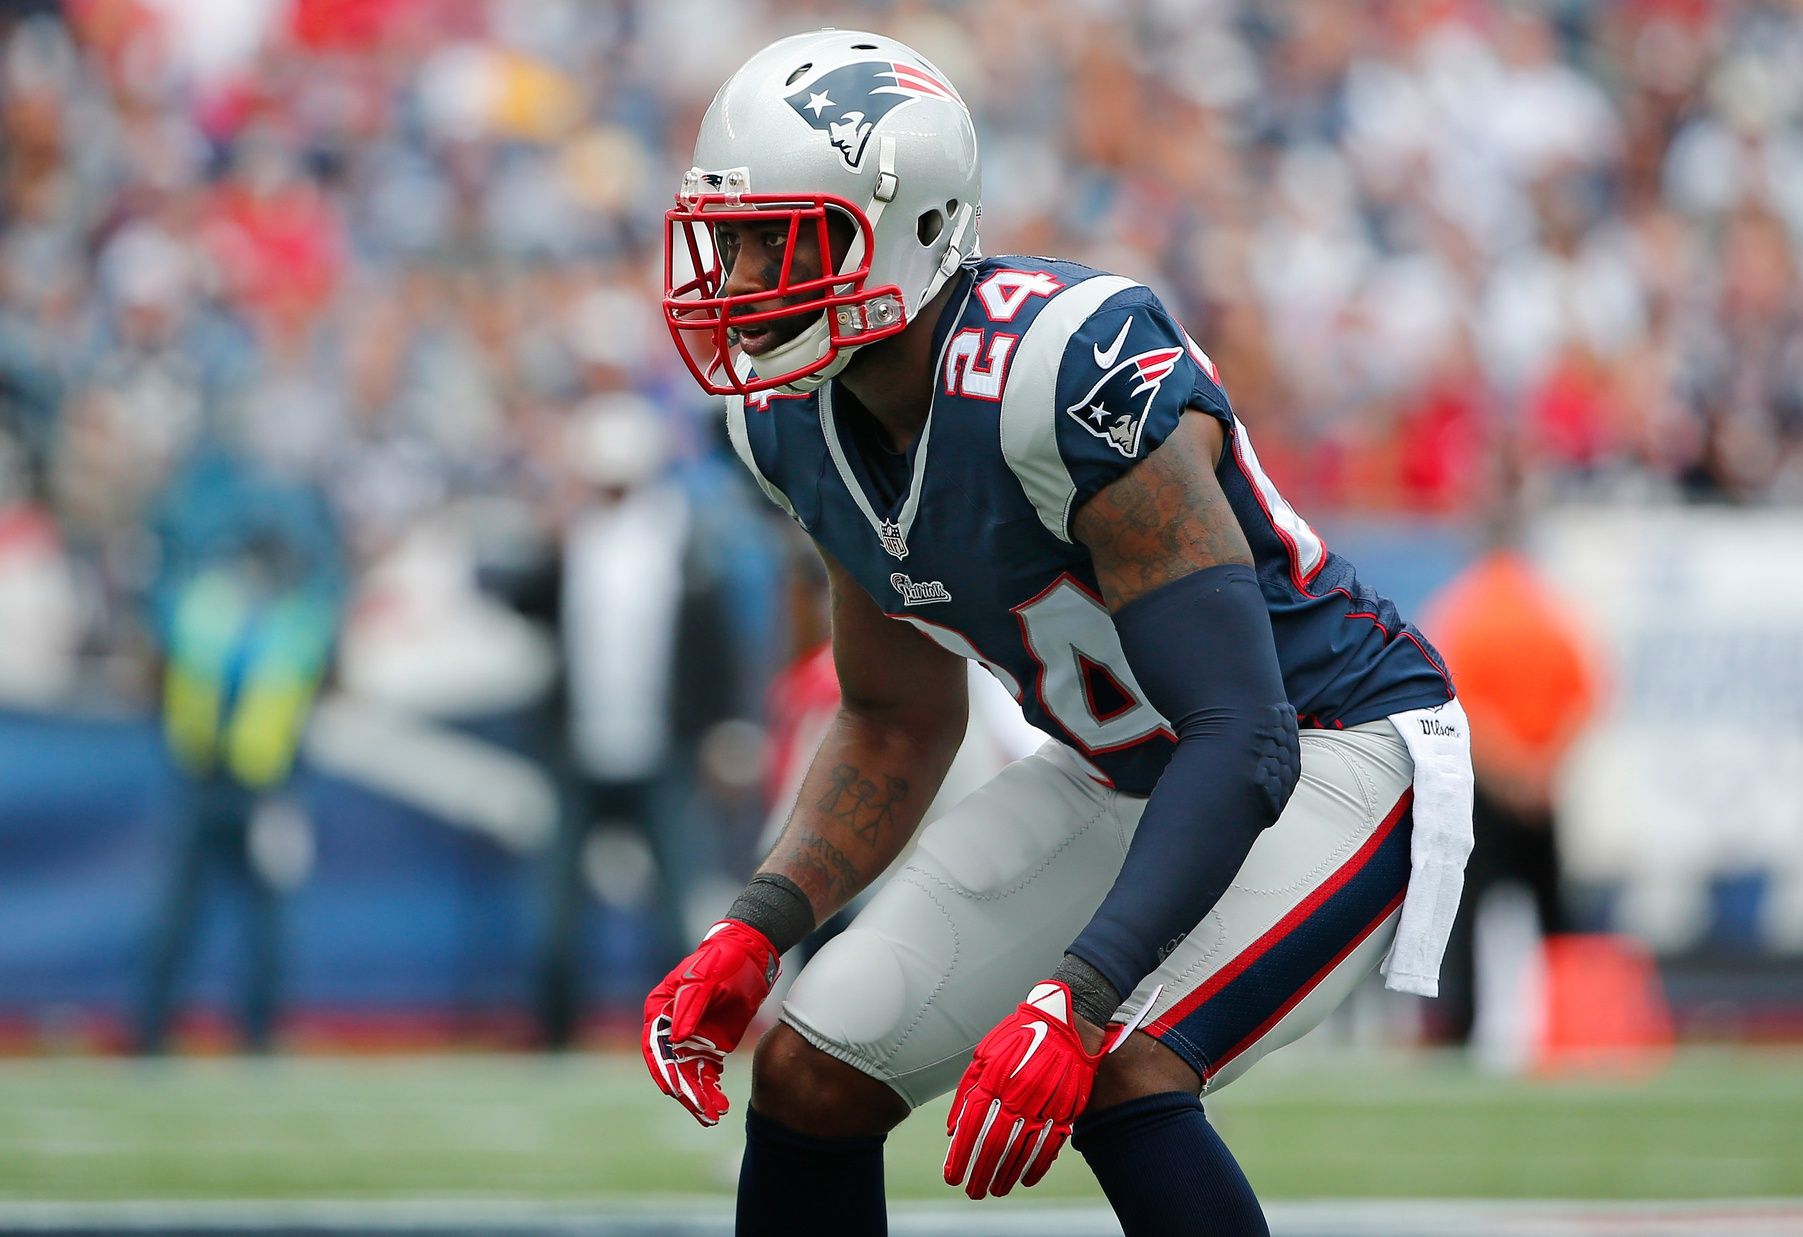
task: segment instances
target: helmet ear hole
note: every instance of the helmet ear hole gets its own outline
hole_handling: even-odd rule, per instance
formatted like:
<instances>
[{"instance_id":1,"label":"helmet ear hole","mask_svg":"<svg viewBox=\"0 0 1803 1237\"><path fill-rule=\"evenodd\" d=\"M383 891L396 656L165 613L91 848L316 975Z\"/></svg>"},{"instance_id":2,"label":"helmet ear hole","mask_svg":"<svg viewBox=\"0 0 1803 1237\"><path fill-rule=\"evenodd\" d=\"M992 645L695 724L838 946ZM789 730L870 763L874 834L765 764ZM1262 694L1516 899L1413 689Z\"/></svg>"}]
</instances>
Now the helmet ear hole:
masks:
<instances>
[{"instance_id":1,"label":"helmet ear hole","mask_svg":"<svg viewBox=\"0 0 1803 1237\"><path fill-rule=\"evenodd\" d=\"M945 216L937 210L928 210L919 216L917 222L917 235L921 245L930 247L939 237L945 228Z\"/></svg>"}]
</instances>

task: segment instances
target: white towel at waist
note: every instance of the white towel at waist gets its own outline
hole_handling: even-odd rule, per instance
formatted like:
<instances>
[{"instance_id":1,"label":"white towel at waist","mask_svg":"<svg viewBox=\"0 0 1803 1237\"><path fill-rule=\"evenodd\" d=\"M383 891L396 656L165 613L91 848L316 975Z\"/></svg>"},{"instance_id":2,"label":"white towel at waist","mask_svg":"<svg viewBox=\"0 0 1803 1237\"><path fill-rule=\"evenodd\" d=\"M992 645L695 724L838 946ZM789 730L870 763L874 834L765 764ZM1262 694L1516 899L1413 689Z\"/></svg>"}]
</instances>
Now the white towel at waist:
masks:
<instances>
[{"instance_id":1,"label":"white towel at waist","mask_svg":"<svg viewBox=\"0 0 1803 1237\"><path fill-rule=\"evenodd\" d=\"M1437 996L1440 967L1462 891L1465 865L1473 847L1473 776L1471 768L1469 722L1457 699L1437 707L1397 713L1388 718L1398 729L1414 763L1411 871L1396 935L1382 966L1387 988L1424 996Z\"/></svg>"}]
</instances>

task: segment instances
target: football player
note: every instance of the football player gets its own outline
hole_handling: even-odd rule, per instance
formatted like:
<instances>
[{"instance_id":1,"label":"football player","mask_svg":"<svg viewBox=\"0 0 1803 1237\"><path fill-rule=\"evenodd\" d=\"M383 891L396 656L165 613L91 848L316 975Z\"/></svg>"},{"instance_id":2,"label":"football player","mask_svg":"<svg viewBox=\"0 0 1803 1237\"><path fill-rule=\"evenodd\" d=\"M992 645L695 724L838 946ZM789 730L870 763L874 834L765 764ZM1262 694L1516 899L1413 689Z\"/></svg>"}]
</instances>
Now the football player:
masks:
<instances>
[{"instance_id":1,"label":"football player","mask_svg":"<svg viewBox=\"0 0 1803 1237\"><path fill-rule=\"evenodd\" d=\"M799 976L755 1054L738 1202L739 1233L883 1233L882 1140L910 1110L951 1090L944 1178L976 1200L1038 1181L1071 1135L1129 1234L1264 1233L1254 1191L1205 1117L1200 1098L1318 1023L1382 958L1392 987L1431 993L1470 836L1466 726L1442 662L1415 630L1332 553L1267 478L1210 360L1144 285L1063 260L980 256L978 149L970 114L947 78L908 46L875 34L828 30L785 39L752 56L713 99L667 224L665 319L702 387L725 398L732 446L766 494L816 540L831 580L834 653L844 695L782 835L741 897L646 1000L643 1051L656 1083L707 1126L728 1110L719 1075L792 946L872 880L909 842L966 726L965 658L994 674L1053 741L1006 769L921 833L915 854Z\"/></svg>"}]
</instances>

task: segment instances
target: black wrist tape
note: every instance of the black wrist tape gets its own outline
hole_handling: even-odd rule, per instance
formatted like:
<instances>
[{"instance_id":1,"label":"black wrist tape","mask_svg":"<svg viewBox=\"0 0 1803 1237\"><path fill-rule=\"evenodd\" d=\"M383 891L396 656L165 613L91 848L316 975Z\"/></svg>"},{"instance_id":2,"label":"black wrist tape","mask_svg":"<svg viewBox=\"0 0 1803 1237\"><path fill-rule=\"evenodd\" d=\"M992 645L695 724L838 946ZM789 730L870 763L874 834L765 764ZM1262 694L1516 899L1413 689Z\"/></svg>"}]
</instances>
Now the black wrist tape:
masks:
<instances>
[{"instance_id":1,"label":"black wrist tape","mask_svg":"<svg viewBox=\"0 0 1803 1237\"><path fill-rule=\"evenodd\" d=\"M779 956L801 942L815 926L814 912L806 895L794 882L778 874L758 873L729 907L725 917L743 922L764 934L771 942Z\"/></svg>"},{"instance_id":2,"label":"black wrist tape","mask_svg":"<svg viewBox=\"0 0 1803 1237\"><path fill-rule=\"evenodd\" d=\"M1076 1012L1091 1023L1105 1027L1112 1019L1124 998L1096 968L1077 956L1067 953L1050 978L1066 984L1071 991Z\"/></svg>"}]
</instances>

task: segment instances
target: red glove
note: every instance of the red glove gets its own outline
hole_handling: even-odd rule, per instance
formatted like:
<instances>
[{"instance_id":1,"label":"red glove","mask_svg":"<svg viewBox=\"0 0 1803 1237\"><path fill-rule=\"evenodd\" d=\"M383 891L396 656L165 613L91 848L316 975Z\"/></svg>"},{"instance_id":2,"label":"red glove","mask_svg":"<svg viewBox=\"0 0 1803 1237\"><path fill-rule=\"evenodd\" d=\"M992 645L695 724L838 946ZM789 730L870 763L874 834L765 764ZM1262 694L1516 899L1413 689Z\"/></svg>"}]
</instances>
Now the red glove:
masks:
<instances>
[{"instance_id":1,"label":"red glove","mask_svg":"<svg viewBox=\"0 0 1803 1237\"><path fill-rule=\"evenodd\" d=\"M738 920L722 920L709 929L698 948L664 978L646 998L641 1046L644 1058L657 1086L691 1112L703 1126L714 1126L730 1106L719 1084L724 1056L736 1047L779 974L779 958L772 944L761 932Z\"/></svg>"},{"instance_id":2,"label":"red glove","mask_svg":"<svg viewBox=\"0 0 1803 1237\"><path fill-rule=\"evenodd\" d=\"M1042 1179L1087 1102L1103 1052L1088 1052L1077 1031L1069 988L1061 982L1048 981L1033 987L1029 997L982 1039L956 1090L946 1130L953 1139L944 1168L944 1181L953 1186L963 1183L970 1199L1007 1195L1017 1180L1030 1187Z\"/></svg>"}]
</instances>

